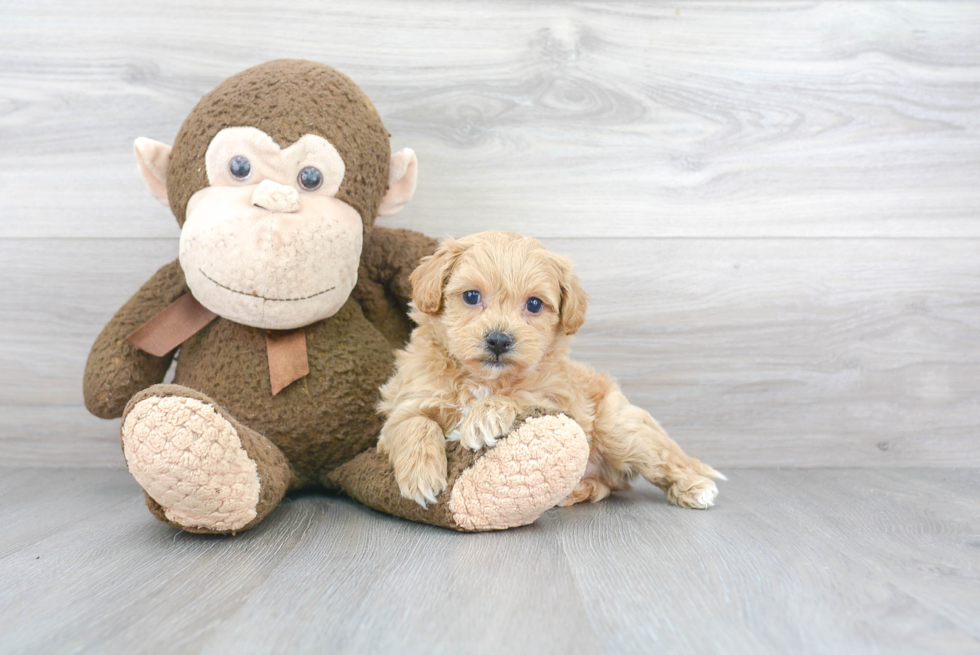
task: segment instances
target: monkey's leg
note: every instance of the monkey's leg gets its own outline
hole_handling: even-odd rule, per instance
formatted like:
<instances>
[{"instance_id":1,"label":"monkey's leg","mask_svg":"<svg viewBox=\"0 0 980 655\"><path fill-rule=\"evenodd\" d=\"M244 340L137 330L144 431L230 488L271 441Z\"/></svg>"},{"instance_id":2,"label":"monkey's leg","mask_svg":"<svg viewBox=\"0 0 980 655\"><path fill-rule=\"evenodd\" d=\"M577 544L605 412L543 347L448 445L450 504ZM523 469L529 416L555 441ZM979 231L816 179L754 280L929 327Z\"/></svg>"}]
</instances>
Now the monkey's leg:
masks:
<instances>
[{"instance_id":1,"label":"monkey's leg","mask_svg":"<svg viewBox=\"0 0 980 655\"><path fill-rule=\"evenodd\" d=\"M291 477L291 470L283 453L266 438L241 424L207 396L186 387L160 384L150 387L134 396L125 407L121 428L122 446L129 470L144 489L147 504L153 514L162 521L190 532L209 533L234 533L249 529L261 521L282 499Z\"/></svg>"},{"instance_id":2,"label":"monkey's leg","mask_svg":"<svg viewBox=\"0 0 980 655\"><path fill-rule=\"evenodd\" d=\"M331 477L348 495L377 510L407 519L469 532L497 530L531 524L545 511L555 506L573 490L585 471L589 453L588 439L578 424L566 416L539 411L530 411L518 416L510 433L497 441L494 447L471 452L454 441L447 445L448 467L447 487L437 498L437 502L425 508L401 496L388 457L371 448L332 473Z\"/></svg>"}]
</instances>

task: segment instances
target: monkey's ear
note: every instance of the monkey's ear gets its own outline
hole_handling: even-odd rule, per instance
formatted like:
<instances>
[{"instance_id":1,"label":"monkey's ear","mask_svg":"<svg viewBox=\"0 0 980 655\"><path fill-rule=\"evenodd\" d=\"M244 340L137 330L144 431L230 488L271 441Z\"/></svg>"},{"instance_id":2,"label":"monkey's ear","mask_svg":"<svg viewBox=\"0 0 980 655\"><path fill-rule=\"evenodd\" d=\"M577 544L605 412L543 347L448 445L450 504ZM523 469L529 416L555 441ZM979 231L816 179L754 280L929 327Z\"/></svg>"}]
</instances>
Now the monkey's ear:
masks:
<instances>
[{"instance_id":1,"label":"monkey's ear","mask_svg":"<svg viewBox=\"0 0 980 655\"><path fill-rule=\"evenodd\" d=\"M450 238L441 244L434 254L423 258L420 265L413 271L409 278L412 288L412 297L417 309L428 314L435 314L439 312L442 305L443 289L458 258L467 249L459 241Z\"/></svg>"},{"instance_id":2,"label":"monkey's ear","mask_svg":"<svg viewBox=\"0 0 980 655\"><path fill-rule=\"evenodd\" d=\"M392 216L400 212L411 199L416 187L418 173L417 156L411 148L405 148L392 155L389 172L388 189L379 207L378 214L383 217Z\"/></svg>"},{"instance_id":3,"label":"monkey's ear","mask_svg":"<svg viewBox=\"0 0 980 655\"><path fill-rule=\"evenodd\" d=\"M166 174L172 147L166 144L139 136L134 143L134 152L139 173L144 183L155 199L169 207L166 179Z\"/></svg>"},{"instance_id":4,"label":"monkey's ear","mask_svg":"<svg viewBox=\"0 0 980 655\"><path fill-rule=\"evenodd\" d=\"M585 319L588 297L582 286L570 260L564 257L552 254L552 260L558 271L561 299L560 318L563 331L568 335L572 335L581 327Z\"/></svg>"}]
</instances>

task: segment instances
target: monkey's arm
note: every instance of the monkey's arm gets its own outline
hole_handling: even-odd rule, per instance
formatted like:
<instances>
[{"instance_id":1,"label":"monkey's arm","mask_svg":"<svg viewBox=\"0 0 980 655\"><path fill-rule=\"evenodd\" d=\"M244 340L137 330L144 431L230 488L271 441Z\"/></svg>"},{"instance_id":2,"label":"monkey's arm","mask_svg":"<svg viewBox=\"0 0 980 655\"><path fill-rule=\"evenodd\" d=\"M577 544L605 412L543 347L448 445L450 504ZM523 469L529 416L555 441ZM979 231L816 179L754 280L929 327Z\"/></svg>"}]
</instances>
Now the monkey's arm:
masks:
<instances>
[{"instance_id":1,"label":"monkey's arm","mask_svg":"<svg viewBox=\"0 0 980 655\"><path fill-rule=\"evenodd\" d=\"M178 261L174 261L158 270L112 318L95 341L86 364L83 389L85 404L90 412L101 418L116 418L121 416L126 403L138 391L163 381L174 355L173 351L162 357L156 357L137 348L124 340L130 333L168 306L188 290Z\"/></svg>"},{"instance_id":2,"label":"monkey's arm","mask_svg":"<svg viewBox=\"0 0 980 655\"><path fill-rule=\"evenodd\" d=\"M364 249L361 261L362 270L372 279L382 285L401 302L407 305L411 298L410 275L418 265L422 257L433 254L438 244L435 239L411 230L374 227Z\"/></svg>"},{"instance_id":3,"label":"monkey's arm","mask_svg":"<svg viewBox=\"0 0 980 655\"><path fill-rule=\"evenodd\" d=\"M413 325L407 316L407 305L411 298L411 287L409 276L418 265L422 257L433 254L437 246L437 241L420 233L409 230L374 227L363 247L357 283L352 295L361 306L365 315L388 339L394 348L403 347L409 336Z\"/></svg>"}]
</instances>

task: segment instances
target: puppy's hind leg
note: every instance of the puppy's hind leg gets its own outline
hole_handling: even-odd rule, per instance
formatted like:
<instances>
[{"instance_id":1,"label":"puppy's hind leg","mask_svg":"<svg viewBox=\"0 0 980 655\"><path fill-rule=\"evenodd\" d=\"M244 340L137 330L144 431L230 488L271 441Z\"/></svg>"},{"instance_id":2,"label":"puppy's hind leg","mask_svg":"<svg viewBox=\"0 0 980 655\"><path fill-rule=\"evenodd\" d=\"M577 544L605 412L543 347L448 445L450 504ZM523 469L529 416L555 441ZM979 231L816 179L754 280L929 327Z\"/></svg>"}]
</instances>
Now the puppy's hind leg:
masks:
<instances>
[{"instance_id":1,"label":"puppy's hind leg","mask_svg":"<svg viewBox=\"0 0 980 655\"><path fill-rule=\"evenodd\" d=\"M563 500L559 504L559 506L565 507L584 502L590 502L594 503L603 500L611 494L612 490L605 482L595 477L583 477L577 484L573 491Z\"/></svg>"},{"instance_id":2,"label":"puppy's hind leg","mask_svg":"<svg viewBox=\"0 0 980 655\"><path fill-rule=\"evenodd\" d=\"M684 453L649 413L633 405L617 390L613 390L604 397L597 408L593 445L603 458L605 469L612 469L628 477L638 473L663 490L669 502L681 507L705 509L713 505L718 492L717 487L712 478L726 479L719 472Z\"/></svg>"},{"instance_id":3,"label":"puppy's hind leg","mask_svg":"<svg viewBox=\"0 0 980 655\"><path fill-rule=\"evenodd\" d=\"M558 505L565 507L584 502L596 503L606 498L614 491L630 491L628 477L615 471L605 469L601 461L596 461L591 457L585 473L572 492ZM589 454L598 460L602 459L593 452Z\"/></svg>"}]
</instances>

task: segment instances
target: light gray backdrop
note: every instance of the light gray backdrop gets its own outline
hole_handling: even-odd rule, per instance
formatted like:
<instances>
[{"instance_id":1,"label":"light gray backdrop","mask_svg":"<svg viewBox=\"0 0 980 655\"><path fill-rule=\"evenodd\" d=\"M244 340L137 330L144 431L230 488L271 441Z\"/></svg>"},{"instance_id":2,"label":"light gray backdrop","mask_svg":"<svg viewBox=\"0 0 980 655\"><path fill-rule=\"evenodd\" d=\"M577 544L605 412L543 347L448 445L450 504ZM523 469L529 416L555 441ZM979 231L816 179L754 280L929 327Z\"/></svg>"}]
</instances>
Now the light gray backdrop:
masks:
<instances>
[{"instance_id":1,"label":"light gray backdrop","mask_svg":"<svg viewBox=\"0 0 980 655\"><path fill-rule=\"evenodd\" d=\"M353 77L373 99L398 147L412 146L420 157L418 196L401 216L380 222L440 236L503 228L531 234L575 260L593 303L573 354L616 375L629 397L651 411L689 452L717 466L980 466L980 4L965 2L643 2L571 3L486 1L477 3L379 0L264 2L6 2L0 5L0 457L5 465L121 466L117 422L94 419L83 408L80 381L89 346L105 322L154 270L176 256L178 231L172 216L146 193L136 174L131 143L138 135L170 141L198 98L234 72L275 57L304 57L330 63Z\"/></svg>"}]
</instances>

